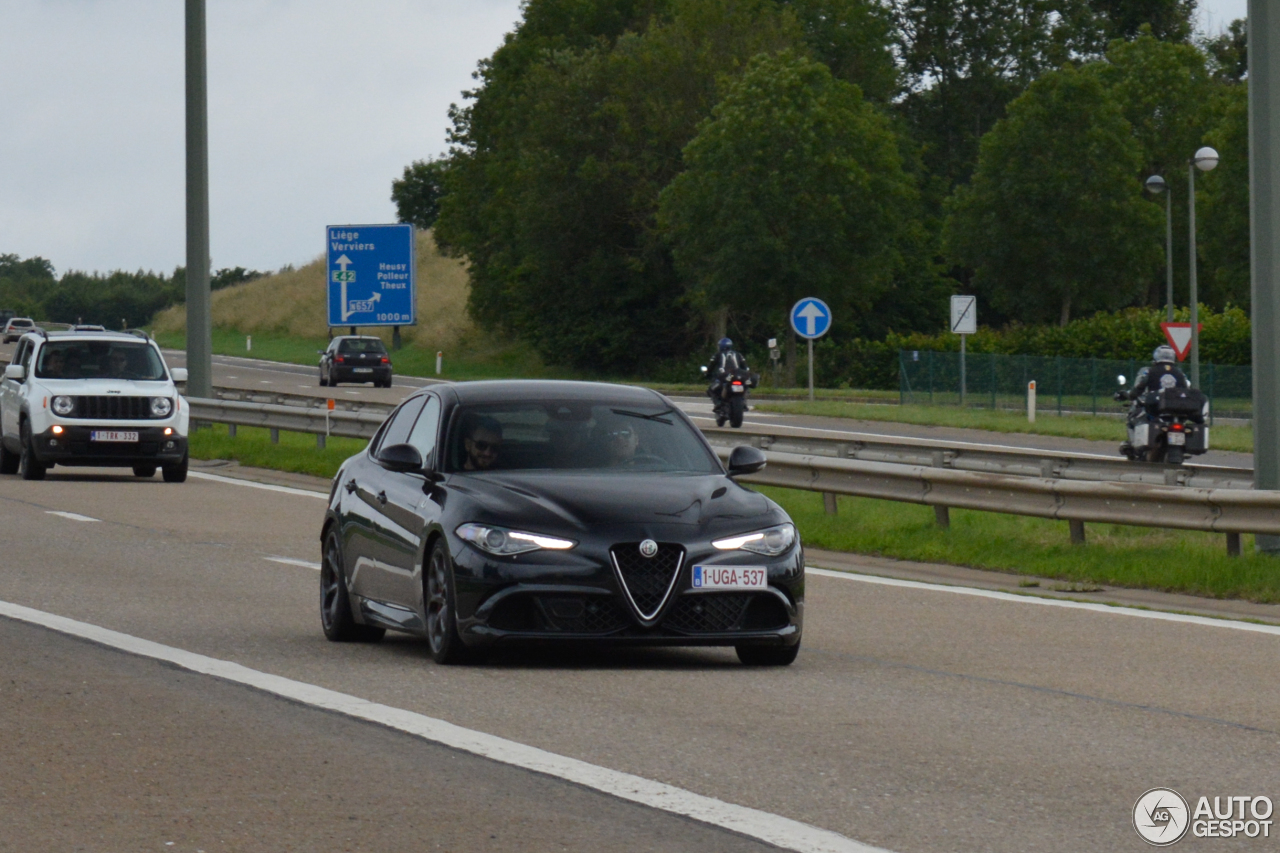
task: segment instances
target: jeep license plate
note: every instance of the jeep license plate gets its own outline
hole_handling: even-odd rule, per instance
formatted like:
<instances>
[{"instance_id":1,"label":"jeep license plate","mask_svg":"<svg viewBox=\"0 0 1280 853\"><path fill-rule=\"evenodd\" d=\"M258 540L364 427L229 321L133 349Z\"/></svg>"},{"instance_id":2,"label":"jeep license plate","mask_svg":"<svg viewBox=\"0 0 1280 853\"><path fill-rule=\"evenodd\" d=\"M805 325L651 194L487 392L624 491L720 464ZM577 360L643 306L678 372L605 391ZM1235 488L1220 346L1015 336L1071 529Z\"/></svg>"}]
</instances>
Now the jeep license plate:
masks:
<instances>
[{"instance_id":1,"label":"jeep license plate","mask_svg":"<svg viewBox=\"0 0 1280 853\"><path fill-rule=\"evenodd\" d=\"M102 431L96 430L90 432L90 440L96 442L135 443L139 441L139 433L136 431Z\"/></svg>"},{"instance_id":2,"label":"jeep license plate","mask_svg":"<svg viewBox=\"0 0 1280 853\"><path fill-rule=\"evenodd\" d=\"M710 566L694 565L692 576L692 586L696 589L738 590L751 589L766 589L768 585L768 577L767 568L759 566Z\"/></svg>"}]
</instances>

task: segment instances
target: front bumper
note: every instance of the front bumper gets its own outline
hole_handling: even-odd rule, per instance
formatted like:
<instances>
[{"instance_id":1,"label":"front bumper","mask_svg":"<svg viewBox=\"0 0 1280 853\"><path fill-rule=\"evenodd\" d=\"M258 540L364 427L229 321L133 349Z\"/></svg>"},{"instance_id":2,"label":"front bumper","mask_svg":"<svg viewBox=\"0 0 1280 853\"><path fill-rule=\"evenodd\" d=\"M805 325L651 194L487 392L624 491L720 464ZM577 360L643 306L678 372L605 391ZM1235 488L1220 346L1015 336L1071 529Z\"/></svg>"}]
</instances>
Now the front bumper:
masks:
<instances>
[{"instance_id":1,"label":"front bumper","mask_svg":"<svg viewBox=\"0 0 1280 853\"><path fill-rule=\"evenodd\" d=\"M579 641L626 645L717 646L745 644L787 646L800 642L803 624L804 596L804 554L799 545L779 559L756 558L752 555L698 555L683 562L669 598L653 620L640 620L623 592L613 566L581 555L549 557L560 565L535 565L486 557L467 545L455 552L455 579L459 608L459 633L468 646L487 646L511 643ZM692 565L713 563L767 566L770 584L766 589L719 591L692 588Z\"/></svg>"},{"instance_id":2,"label":"front bumper","mask_svg":"<svg viewBox=\"0 0 1280 853\"><path fill-rule=\"evenodd\" d=\"M141 427L112 425L62 425L62 434L56 434L49 430L32 437L32 445L35 457L40 463L70 466L129 467L142 464L178 464L187 454L187 437L176 434L164 435L165 427ZM96 442L91 440L91 433L100 430L138 432L138 442Z\"/></svg>"}]
</instances>

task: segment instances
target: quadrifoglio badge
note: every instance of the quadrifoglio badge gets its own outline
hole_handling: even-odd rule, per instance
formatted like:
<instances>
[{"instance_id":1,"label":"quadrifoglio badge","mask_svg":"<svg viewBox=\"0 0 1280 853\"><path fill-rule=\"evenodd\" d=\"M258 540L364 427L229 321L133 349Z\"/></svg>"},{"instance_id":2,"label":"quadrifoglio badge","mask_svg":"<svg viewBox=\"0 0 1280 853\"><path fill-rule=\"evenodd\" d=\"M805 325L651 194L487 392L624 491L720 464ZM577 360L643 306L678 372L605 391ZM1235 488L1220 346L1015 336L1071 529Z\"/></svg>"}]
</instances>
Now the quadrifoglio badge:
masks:
<instances>
[{"instance_id":1,"label":"quadrifoglio badge","mask_svg":"<svg viewBox=\"0 0 1280 853\"><path fill-rule=\"evenodd\" d=\"M1208 797L1200 795L1193 810L1177 791L1169 788L1154 788L1145 792L1134 805L1132 818L1134 828L1143 839L1154 846L1169 846L1182 839L1189 831L1196 838L1271 838L1273 805L1272 800L1266 796L1241 795Z\"/></svg>"}]
</instances>

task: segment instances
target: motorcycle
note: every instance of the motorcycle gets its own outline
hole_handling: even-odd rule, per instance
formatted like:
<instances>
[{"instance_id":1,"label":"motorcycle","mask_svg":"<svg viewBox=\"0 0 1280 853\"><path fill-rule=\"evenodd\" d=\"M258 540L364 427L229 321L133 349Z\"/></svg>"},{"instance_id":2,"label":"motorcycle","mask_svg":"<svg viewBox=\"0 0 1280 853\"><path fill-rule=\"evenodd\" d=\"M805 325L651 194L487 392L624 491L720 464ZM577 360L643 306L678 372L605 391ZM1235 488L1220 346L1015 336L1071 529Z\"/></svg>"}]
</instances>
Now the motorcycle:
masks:
<instances>
[{"instance_id":1,"label":"motorcycle","mask_svg":"<svg viewBox=\"0 0 1280 853\"><path fill-rule=\"evenodd\" d=\"M741 428L743 421L743 417L748 408L747 400L750 389L758 385L759 376L741 367L730 371L720 369L707 391L713 402L713 409L717 426L722 427L727 421L732 428ZM708 373L708 367L704 365L700 369L704 375Z\"/></svg>"},{"instance_id":2,"label":"motorcycle","mask_svg":"<svg viewBox=\"0 0 1280 853\"><path fill-rule=\"evenodd\" d=\"M1146 392L1139 399L1132 401L1127 419L1128 438L1120 447L1120 452L1131 461L1165 462L1176 465L1182 464L1186 456L1203 454L1209 449L1209 428L1206 422L1209 410L1208 398L1196 388L1165 388ZM1127 394L1121 389L1114 397L1119 401L1129 402ZM1122 375L1117 377L1122 389L1126 378Z\"/></svg>"}]
</instances>

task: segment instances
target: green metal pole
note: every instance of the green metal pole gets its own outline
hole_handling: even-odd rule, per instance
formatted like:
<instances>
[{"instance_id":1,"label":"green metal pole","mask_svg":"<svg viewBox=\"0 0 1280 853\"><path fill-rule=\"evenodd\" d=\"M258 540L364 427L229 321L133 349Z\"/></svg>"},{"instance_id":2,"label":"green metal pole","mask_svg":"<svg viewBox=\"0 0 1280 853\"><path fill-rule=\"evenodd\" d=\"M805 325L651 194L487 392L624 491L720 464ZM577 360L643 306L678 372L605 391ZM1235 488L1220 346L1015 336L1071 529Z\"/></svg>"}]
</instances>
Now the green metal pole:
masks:
<instances>
[{"instance_id":1,"label":"green metal pole","mask_svg":"<svg viewBox=\"0 0 1280 853\"><path fill-rule=\"evenodd\" d=\"M1172 186L1170 185L1165 193L1166 197L1166 260L1167 322L1174 322L1173 271L1172 220L1171 198L1172 194Z\"/></svg>"},{"instance_id":2,"label":"green metal pole","mask_svg":"<svg viewBox=\"0 0 1280 853\"><path fill-rule=\"evenodd\" d=\"M1280 490L1280 370L1280 336L1276 325L1280 314L1280 261L1275 248L1280 245L1280 11L1271 0L1248 0L1250 208L1251 252L1254 462L1255 489ZM1257 550L1280 554L1280 536L1256 536Z\"/></svg>"},{"instance_id":3,"label":"green metal pole","mask_svg":"<svg viewBox=\"0 0 1280 853\"><path fill-rule=\"evenodd\" d=\"M212 397L210 279L207 104L205 0L185 0L186 65L186 267L187 361L188 379L185 394L194 397Z\"/></svg>"}]
</instances>

